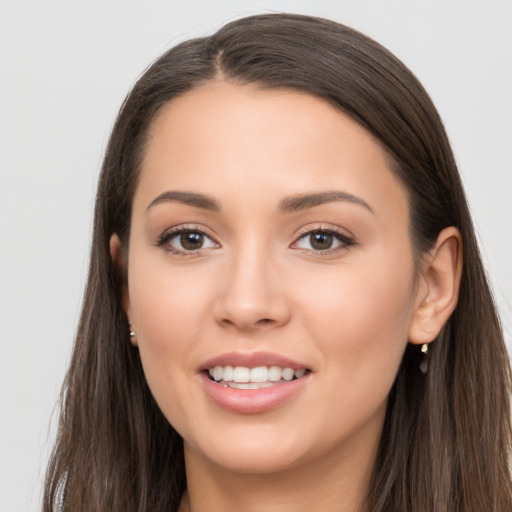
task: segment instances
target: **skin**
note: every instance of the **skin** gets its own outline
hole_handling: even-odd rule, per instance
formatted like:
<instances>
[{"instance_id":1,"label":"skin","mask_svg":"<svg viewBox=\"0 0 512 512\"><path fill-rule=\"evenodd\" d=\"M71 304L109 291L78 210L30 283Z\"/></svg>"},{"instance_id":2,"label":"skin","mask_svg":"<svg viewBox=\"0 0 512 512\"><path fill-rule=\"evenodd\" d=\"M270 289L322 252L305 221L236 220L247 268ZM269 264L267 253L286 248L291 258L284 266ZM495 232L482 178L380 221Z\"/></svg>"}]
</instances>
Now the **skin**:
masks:
<instances>
[{"instance_id":1,"label":"skin","mask_svg":"<svg viewBox=\"0 0 512 512\"><path fill-rule=\"evenodd\" d=\"M433 340L455 306L460 276L460 238L454 227L441 232L438 242L416 270L409 231L408 193L390 170L385 152L363 128L321 99L291 90L264 90L251 86L238 86L219 80L195 89L167 104L153 123L133 202L125 306L150 388L166 418L184 438L188 488L180 510L205 511L260 511L361 510L380 438L389 393L407 342L421 344ZM312 372L299 393L275 408L254 415L224 410L211 400L200 383L198 368L208 359L227 352L247 352L269 351L304 363ZM341 191L359 200L334 200L295 211L282 212L279 207L286 198L327 191ZM218 212L173 200L154 200L169 190L209 195L218 205ZM159 245L162 235L177 226L205 233L202 250L185 250L178 234ZM316 251L307 233L330 229L354 241L350 245L334 237L331 250ZM116 235L111 238L112 257L120 265L124 264Z\"/></svg>"}]
</instances>

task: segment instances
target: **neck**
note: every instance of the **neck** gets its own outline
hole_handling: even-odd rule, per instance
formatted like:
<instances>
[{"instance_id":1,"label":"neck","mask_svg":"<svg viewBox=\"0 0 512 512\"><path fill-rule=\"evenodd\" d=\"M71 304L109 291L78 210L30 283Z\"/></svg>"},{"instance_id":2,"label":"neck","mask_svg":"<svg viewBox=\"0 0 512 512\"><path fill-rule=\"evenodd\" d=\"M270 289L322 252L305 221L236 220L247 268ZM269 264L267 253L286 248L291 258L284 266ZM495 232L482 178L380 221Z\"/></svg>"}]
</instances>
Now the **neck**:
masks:
<instances>
[{"instance_id":1,"label":"neck","mask_svg":"<svg viewBox=\"0 0 512 512\"><path fill-rule=\"evenodd\" d=\"M179 512L262 512L309 512L313 511L364 512L366 509L364 504L377 451L378 439L373 446L355 447L334 449L312 461L269 474L255 473L241 474L219 466L195 452L185 442L185 456L187 471L188 489L183 499Z\"/></svg>"}]
</instances>

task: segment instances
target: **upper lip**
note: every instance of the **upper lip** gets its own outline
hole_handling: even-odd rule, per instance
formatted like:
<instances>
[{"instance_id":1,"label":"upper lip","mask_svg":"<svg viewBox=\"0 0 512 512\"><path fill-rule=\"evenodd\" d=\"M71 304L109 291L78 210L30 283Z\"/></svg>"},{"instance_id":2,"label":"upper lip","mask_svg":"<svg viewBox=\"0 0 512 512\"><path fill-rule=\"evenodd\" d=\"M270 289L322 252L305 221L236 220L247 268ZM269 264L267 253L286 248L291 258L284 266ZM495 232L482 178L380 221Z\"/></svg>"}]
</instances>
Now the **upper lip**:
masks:
<instances>
[{"instance_id":1,"label":"upper lip","mask_svg":"<svg viewBox=\"0 0 512 512\"><path fill-rule=\"evenodd\" d=\"M211 358L204 362L199 369L199 371L204 371L217 366L239 366L252 368L259 366L278 366L284 368L291 368L295 370L305 369L309 369L307 365L279 354L261 351L255 352L250 352L236 351L221 354Z\"/></svg>"}]
</instances>

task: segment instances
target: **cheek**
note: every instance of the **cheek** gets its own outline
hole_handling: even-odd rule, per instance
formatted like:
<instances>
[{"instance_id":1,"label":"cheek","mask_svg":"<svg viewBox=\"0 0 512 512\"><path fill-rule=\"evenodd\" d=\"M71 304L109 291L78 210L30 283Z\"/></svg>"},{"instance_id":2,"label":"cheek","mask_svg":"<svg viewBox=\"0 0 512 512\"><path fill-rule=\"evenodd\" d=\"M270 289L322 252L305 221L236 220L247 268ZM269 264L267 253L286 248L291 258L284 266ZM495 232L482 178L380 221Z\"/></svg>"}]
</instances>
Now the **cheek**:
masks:
<instances>
[{"instance_id":1,"label":"cheek","mask_svg":"<svg viewBox=\"0 0 512 512\"><path fill-rule=\"evenodd\" d=\"M323 352L326 363L337 372L340 385L356 388L356 382L361 389L382 391L382 387L391 388L407 342L407 336L414 299L414 267L411 259L404 258L399 262L392 258L375 258L372 265L348 266L338 269L328 279L320 280L328 284L321 288L310 286L311 292L306 295L297 288L295 296L300 298L303 306L301 313L304 330L309 331L309 337L315 339L319 350Z\"/></svg>"},{"instance_id":2,"label":"cheek","mask_svg":"<svg viewBox=\"0 0 512 512\"><path fill-rule=\"evenodd\" d=\"M200 337L200 331L204 323L204 293L200 284L203 277L190 272L186 273L172 268L165 264L155 264L154 260L148 262L134 251L128 276L131 316L134 327L142 363L148 384L160 407L166 416L180 416L183 402L187 400L188 392L182 383L194 370L194 364L191 360L195 344Z\"/></svg>"},{"instance_id":3,"label":"cheek","mask_svg":"<svg viewBox=\"0 0 512 512\"><path fill-rule=\"evenodd\" d=\"M194 339L195 334L201 325L202 310L201 305L204 300L205 271L181 271L179 266L174 268L163 261L151 261L146 264L143 258L134 257L129 273L129 285L130 303L134 325L136 326L139 339L149 339L156 350L169 350L169 340L173 339L172 348L178 350L182 345L186 345L189 339Z\"/></svg>"},{"instance_id":4,"label":"cheek","mask_svg":"<svg viewBox=\"0 0 512 512\"><path fill-rule=\"evenodd\" d=\"M314 340L316 347L322 354L316 376L319 386L324 392L315 395L315 411L307 421L314 422L313 432L321 432L327 449L341 437L348 438L357 432L372 432L378 437L384 418L388 396L396 376L407 341L407 333L412 297L412 268L402 267L403 273L393 271L391 265L359 272L354 267L337 273L337 277L330 280L328 286L307 295L302 295L302 330L306 331L308 338Z\"/></svg>"}]
</instances>

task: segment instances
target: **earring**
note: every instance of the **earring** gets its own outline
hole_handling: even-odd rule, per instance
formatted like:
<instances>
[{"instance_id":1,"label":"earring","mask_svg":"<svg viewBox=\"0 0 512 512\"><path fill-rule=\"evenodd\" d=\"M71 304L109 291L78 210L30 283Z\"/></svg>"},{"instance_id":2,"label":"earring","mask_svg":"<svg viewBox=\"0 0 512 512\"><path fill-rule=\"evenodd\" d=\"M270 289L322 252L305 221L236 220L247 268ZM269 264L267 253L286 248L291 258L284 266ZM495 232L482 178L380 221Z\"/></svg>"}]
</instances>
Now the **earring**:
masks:
<instances>
[{"instance_id":1,"label":"earring","mask_svg":"<svg viewBox=\"0 0 512 512\"><path fill-rule=\"evenodd\" d=\"M127 324L129 325L129 334L130 338L134 338L136 335L135 331L132 330L132 328L131 323Z\"/></svg>"},{"instance_id":2,"label":"earring","mask_svg":"<svg viewBox=\"0 0 512 512\"><path fill-rule=\"evenodd\" d=\"M419 366L420 371L424 374L426 374L428 370L428 358L427 354L428 352L428 348L429 348L427 343L423 343L421 347L422 359Z\"/></svg>"}]
</instances>

